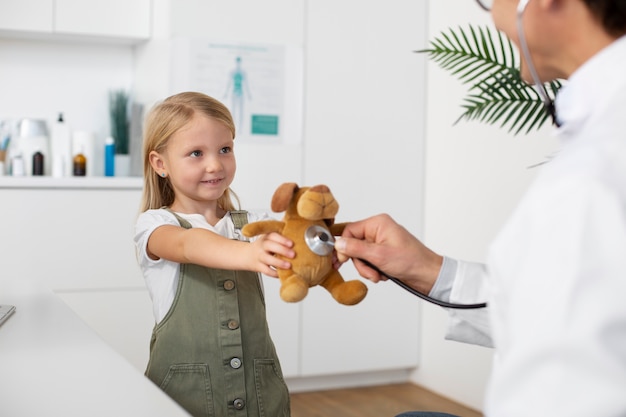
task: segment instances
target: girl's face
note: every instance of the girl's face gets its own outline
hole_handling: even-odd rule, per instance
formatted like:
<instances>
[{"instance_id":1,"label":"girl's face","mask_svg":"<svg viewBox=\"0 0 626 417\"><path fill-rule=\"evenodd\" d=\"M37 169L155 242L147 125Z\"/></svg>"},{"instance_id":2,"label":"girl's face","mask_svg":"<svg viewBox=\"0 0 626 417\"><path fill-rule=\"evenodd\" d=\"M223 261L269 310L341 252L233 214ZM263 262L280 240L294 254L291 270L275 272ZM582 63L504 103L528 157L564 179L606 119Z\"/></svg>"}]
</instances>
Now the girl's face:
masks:
<instances>
[{"instance_id":1,"label":"girl's face","mask_svg":"<svg viewBox=\"0 0 626 417\"><path fill-rule=\"evenodd\" d=\"M234 141L230 130L221 122L198 113L197 112L189 124L174 134L170 139L164 153L160 154L154 151L151 154L151 163L156 172L160 177L164 173L168 176L175 194L175 198L172 207L181 212L202 213L208 209L217 209L216 202L229 187L233 181L236 169L236 163L234 153Z\"/></svg>"}]
</instances>

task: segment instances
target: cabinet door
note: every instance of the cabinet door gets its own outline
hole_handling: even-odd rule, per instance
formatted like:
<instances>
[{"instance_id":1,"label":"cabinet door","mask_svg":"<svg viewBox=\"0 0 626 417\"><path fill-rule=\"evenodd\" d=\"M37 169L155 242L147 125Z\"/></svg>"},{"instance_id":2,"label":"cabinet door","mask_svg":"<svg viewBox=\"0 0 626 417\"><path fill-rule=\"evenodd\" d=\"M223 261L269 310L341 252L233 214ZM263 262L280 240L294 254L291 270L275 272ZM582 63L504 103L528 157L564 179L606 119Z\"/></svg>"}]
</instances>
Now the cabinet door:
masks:
<instances>
[{"instance_id":1,"label":"cabinet door","mask_svg":"<svg viewBox=\"0 0 626 417\"><path fill-rule=\"evenodd\" d=\"M364 300L355 306L346 306L338 304L325 289L319 286L311 288L307 298L303 301L302 320L303 332L301 346L301 376L306 377L416 368L418 362L419 304L416 298L404 292L389 281L381 284L367 284L370 288ZM346 280L358 279L356 271L347 264L340 269Z\"/></svg>"},{"instance_id":2,"label":"cabinet door","mask_svg":"<svg viewBox=\"0 0 626 417\"><path fill-rule=\"evenodd\" d=\"M53 12L53 4L54 0L2 0L0 3L0 30L22 31L45 32L49 33L52 32Z\"/></svg>"},{"instance_id":3,"label":"cabinet door","mask_svg":"<svg viewBox=\"0 0 626 417\"><path fill-rule=\"evenodd\" d=\"M108 0L104 1L64 0L56 0L55 17L55 33L67 34L103 36L144 39L149 38L151 29L150 20L151 15L150 0Z\"/></svg>"},{"instance_id":4,"label":"cabinet door","mask_svg":"<svg viewBox=\"0 0 626 417\"><path fill-rule=\"evenodd\" d=\"M135 249L133 241L134 226L141 197L141 189L100 190L96 189L26 189L0 189L0 257L2 264L0 275L39 277L51 290L78 290L106 288L142 288L145 284L135 256Z\"/></svg>"},{"instance_id":5,"label":"cabinet door","mask_svg":"<svg viewBox=\"0 0 626 417\"><path fill-rule=\"evenodd\" d=\"M301 326L301 303L287 303L281 299L279 295L280 289L280 283L278 279L264 276L264 288L268 325L281 365L284 377L287 378L292 378L300 376L300 345L302 329Z\"/></svg>"}]
</instances>

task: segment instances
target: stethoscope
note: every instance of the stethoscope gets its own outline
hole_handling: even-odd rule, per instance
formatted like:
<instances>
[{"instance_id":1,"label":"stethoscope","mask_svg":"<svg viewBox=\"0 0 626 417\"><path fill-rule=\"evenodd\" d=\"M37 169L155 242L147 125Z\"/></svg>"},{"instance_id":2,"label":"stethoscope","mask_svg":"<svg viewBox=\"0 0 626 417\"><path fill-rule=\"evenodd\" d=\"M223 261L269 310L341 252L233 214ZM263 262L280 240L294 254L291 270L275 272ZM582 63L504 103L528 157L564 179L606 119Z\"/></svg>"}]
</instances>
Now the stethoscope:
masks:
<instances>
[{"instance_id":1,"label":"stethoscope","mask_svg":"<svg viewBox=\"0 0 626 417\"><path fill-rule=\"evenodd\" d=\"M334 249L335 239L326 228L318 225L311 225L305 232L304 240L311 251L320 256L326 256L332 254ZM417 291L403 282L399 279L391 276L383 272L373 264L363 259L358 259L380 274L398 285L412 294L424 300L442 307L456 309L477 309L486 307L488 303L464 304L451 303L435 299Z\"/></svg>"},{"instance_id":2,"label":"stethoscope","mask_svg":"<svg viewBox=\"0 0 626 417\"><path fill-rule=\"evenodd\" d=\"M516 14L516 23L521 52L524 56L530 73L534 83L535 83L535 88L542 99L545 108L552 120L555 126L560 127L561 124L557 117L554 100L550 98L544 84L540 79L537 71L531 56L529 48L527 43L523 26L523 16L526 8L530 0L520 0L517 7Z\"/></svg>"}]
</instances>

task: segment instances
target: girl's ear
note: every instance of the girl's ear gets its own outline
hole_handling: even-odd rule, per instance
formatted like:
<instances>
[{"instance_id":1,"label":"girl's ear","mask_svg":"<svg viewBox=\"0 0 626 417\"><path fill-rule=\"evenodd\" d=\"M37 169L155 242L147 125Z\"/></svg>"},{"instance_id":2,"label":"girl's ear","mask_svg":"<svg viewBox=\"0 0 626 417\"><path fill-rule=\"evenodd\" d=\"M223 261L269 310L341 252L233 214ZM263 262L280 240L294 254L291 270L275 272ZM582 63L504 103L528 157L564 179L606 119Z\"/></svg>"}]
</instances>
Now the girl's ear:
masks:
<instances>
[{"instance_id":1,"label":"girl's ear","mask_svg":"<svg viewBox=\"0 0 626 417\"><path fill-rule=\"evenodd\" d=\"M155 172L159 175L165 171L165 164L163 158L160 154L155 151L151 151L149 155L149 160L150 164Z\"/></svg>"}]
</instances>

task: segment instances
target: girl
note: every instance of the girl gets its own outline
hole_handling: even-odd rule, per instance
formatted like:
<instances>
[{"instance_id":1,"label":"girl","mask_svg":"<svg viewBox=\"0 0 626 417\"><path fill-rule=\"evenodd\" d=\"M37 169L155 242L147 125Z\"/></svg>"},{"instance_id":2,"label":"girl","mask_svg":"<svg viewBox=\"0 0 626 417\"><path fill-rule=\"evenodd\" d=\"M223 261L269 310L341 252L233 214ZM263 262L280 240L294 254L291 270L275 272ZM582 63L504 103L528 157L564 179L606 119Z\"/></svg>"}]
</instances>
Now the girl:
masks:
<instances>
[{"instance_id":1,"label":"girl","mask_svg":"<svg viewBox=\"0 0 626 417\"><path fill-rule=\"evenodd\" d=\"M201 93L187 92L172 96L155 106L146 119L144 142L144 189L141 213L137 221L135 238L140 264L152 301L156 323L150 345L150 357L146 372L150 379L194 416L290 416L289 396L272 340L269 335L259 272L277 278L276 268L289 268L290 264L273 255L294 256L290 241L276 233L262 236L251 242L244 241L239 232L248 219L248 213L235 210L229 187L235 177L236 165L233 149L235 129L230 112L222 103ZM249 213L250 222L262 219Z\"/></svg>"}]
</instances>

